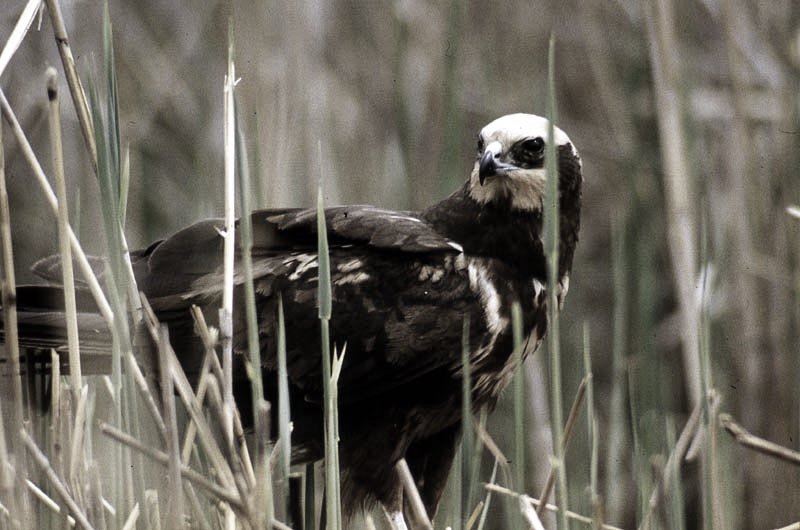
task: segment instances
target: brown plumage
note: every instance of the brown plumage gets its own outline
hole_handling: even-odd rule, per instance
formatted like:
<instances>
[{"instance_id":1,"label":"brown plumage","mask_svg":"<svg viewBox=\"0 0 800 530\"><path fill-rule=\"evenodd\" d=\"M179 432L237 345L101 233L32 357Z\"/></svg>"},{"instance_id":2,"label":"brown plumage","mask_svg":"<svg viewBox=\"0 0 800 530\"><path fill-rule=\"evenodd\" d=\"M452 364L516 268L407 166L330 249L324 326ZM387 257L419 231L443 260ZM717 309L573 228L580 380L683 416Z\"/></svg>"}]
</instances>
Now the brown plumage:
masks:
<instances>
[{"instance_id":1,"label":"brown plumage","mask_svg":"<svg viewBox=\"0 0 800 530\"><path fill-rule=\"evenodd\" d=\"M544 156L548 125L545 119L524 113L501 117L485 127L479 135L477 160L469 180L449 197L420 212L395 211L365 206L345 206L326 209L333 291L333 314L330 324L332 343L348 348L339 382L340 455L344 509L349 514L377 500L402 529L402 490L394 465L405 456L430 516L435 515L461 430L461 348L463 319L469 318L473 408L493 407L512 374L511 304L521 304L527 354L534 350L546 332L546 264L542 240L542 202L545 186ZM316 210L297 209L258 211L251 215L254 237L253 263L266 399L276 401L276 317L278 293L282 295L285 313L295 462L316 460L323 456L322 417L322 379L317 312ZM213 316L220 302L222 279L222 240L217 231L222 221L207 219L132 255L138 283L160 318L170 326L170 338L188 375L198 371L202 357L188 311L194 303ZM582 180L579 156L567 136L556 127L554 138L558 159L561 221L559 300L566 294L579 225ZM246 418L250 409L250 387L243 368L246 351L244 308L239 304L234 313L236 399ZM28 325L22 317L22 334L58 342L58 333ZM239 285L234 297L242 298Z\"/></svg>"}]
</instances>

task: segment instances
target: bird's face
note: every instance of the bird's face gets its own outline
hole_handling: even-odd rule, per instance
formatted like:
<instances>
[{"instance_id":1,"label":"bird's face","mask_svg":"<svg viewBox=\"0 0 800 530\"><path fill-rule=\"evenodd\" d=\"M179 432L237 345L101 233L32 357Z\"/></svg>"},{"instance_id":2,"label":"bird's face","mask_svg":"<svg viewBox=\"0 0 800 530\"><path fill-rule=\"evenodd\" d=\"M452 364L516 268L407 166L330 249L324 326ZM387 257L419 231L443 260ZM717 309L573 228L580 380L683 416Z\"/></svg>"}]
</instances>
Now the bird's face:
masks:
<instances>
[{"instance_id":1,"label":"bird's face","mask_svg":"<svg viewBox=\"0 0 800 530\"><path fill-rule=\"evenodd\" d=\"M477 158L470 178L469 195L480 204L510 204L512 209L529 211L541 210L545 188L546 174L544 163L549 121L544 118L529 114L511 114L499 118L485 126L478 135L478 149ZM554 133L557 156L571 156L578 161L578 155L567 135L555 126Z\"/></svg>"}]
</instances>

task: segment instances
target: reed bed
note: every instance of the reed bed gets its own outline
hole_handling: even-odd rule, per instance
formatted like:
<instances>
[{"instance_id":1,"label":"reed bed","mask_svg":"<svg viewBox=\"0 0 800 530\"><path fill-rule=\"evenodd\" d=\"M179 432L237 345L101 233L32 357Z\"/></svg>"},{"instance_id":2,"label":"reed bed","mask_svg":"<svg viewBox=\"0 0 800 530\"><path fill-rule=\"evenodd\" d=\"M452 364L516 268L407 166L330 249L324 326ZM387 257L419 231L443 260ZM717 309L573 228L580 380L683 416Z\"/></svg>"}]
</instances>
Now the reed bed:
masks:
<instances>
[{"instance_id":1,"label":"reed bed","mask_svg":"<svg viewBox=\"0 0 800 530\"><path fill-rule=\"evenodd\" d=\"M496 115L521 110L549 115L576 141L585 162L584 222L569 295L562 315L552 314L549 339L519 370L496 412L465 416L465 435L439 515L430 524L435 528L704 528L797 528L800 515L798 356L800 203L796 93L800 83L797 37L800 15L790 1L713 3L673 0L607 5L573 1L535 8L520 0L486 9L454 2L424 9L408 2L385 14L370 6L209 3L190 12L154 1L85 5L30 1L7 11L0 63L0 217L5 335L0 436L0 526L10 528L317 528L323 511L329 528L343 527L337 491L335 375L346 345L330 345L327 465L290 467L292 410L280 409L275 430L254 370L254 432L246 433L231 398L230 356L214 354L231 328L209 329L199 311L195 317L207 353L197 386L190 386L146 300L139 298L126 253L198 218L225 213L229 221L256 207L370 202L397 208L424 207L458 185L471 166L474 130ZM14 334L15 285L33 281L27 267L40 257L58 252L92 293L113 338L110 374L83 374L73 336L65 364L48 362L46 398L37 394ZM160 348L161 394L156 395L132 343L138 325ZM252 366L260 365L251 285L245 281ZM91 269L87 253L109 256L103 290ZM387 528L380 512L349 523L357 528ZM322 303L319 314L323 337L331 309ZM249 225L237 225L246 248Z\"/></svg>"}]
</instances>

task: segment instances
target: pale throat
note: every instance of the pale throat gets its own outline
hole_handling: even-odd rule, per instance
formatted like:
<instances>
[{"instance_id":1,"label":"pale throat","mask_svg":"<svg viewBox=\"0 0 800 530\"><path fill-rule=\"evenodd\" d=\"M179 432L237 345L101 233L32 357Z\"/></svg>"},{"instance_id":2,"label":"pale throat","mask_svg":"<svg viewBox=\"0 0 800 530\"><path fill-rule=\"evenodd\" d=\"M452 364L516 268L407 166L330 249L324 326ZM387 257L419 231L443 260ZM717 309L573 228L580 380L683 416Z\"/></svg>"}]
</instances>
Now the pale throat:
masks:
<instances>
[{"instance_id":1,"label":"pale throat","mask_svg":"<svg viewBox=\"0 0 800 530\"><path fill-rule=\"evenodd\" d=\"M519 169L510 171L502 175L496 175L485 181L482 186L479 180L477 163L470 176L469 196L481 205L510 199L512 209L527 211L542 210L546 181L546 172L544 168L528 169Z\"/></svg>"}]
</instances>

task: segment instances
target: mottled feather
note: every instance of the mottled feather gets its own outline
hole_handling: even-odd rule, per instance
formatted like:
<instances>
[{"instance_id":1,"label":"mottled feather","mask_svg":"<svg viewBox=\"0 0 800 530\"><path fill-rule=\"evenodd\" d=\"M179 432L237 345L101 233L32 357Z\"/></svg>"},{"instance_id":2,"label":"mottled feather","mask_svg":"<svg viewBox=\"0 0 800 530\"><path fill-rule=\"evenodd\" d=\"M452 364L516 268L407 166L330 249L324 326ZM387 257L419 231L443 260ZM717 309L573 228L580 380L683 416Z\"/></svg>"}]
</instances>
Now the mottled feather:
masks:
<instances>
[{"instance_id":1,"label":"mottled feather","mask_svg":"<svg viewBox=\"0 0 800 530\"><path fill-rule=\"evenodd\" d=\"M375 500L402 520L402 487L394 467L399 458L406 458L430 517L436 512L461 429L462 330L468 319L473 408L493 407L516 368L512 354L511 307L520 304L528 354L534 350L546 332L546 261L541 237L544 184L544 146L548 140L546 119L517 113L497 119L480 131L477 156L470 178L449 197L418 213L359 205L328 208L324 212L329 242L333 304L330 332L335 347L347 350L339 382L340 448L345 509L349 514ZM251 214L253 274L266 400L277 401L277 299L280 292L286 316L287 359L293 424L293 458L297 462L322 458L322 380L317 311L317 209L288 208L258 211ZM188 310L198 304L212 324L216 322L222 287L222 219L203 220L131 255L138 285L170 332L171 341L189 378L197 376L203 354ZM566 293L580 223L581 167L577 152L564 132L556 128L560 200L559 301ZM51 301L57 289L21 290L28 334L38 335L38 344L51 345L64 339L58 328L59 307ZM245 421L251 417L250 385L246 373L246 332L240 250L237 259L234 319L235 396ZM61 272L57 260L43 261L38 267L45 278L55 280Z\"/></svg>"}]
</instances>

